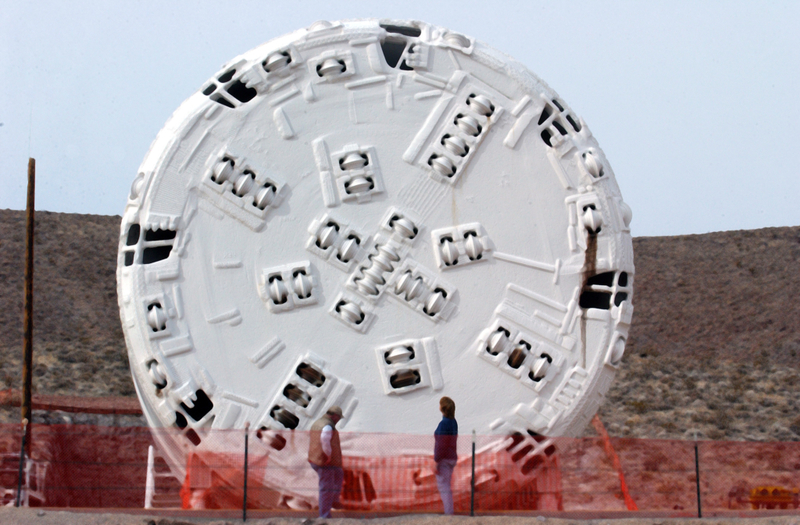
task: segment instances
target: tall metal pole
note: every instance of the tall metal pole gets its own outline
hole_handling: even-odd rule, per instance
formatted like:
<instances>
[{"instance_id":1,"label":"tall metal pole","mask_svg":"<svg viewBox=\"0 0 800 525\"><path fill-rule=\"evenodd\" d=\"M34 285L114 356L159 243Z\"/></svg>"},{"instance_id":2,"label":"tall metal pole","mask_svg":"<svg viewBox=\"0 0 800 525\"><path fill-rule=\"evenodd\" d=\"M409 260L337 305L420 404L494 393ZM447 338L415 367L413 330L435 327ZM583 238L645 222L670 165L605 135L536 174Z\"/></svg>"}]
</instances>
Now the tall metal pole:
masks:
<instances>
[{"instance_id":1,"label":"tall metal pole","mask_svg":"<svg viewBox=\"0 0 800 525\"><path fill-rule=\"evenodd\" d=\"M25 427L25 453L30 457L31 448L32 404L31 400L33 335L33 285L34 263L34 223L35 169L35 159L29 157L28 170L27 203L26 210L26 245L24 279L25 285L23 327L24 331L23 366L23 381L21 411L21 420L29 422Z\"/></svg>"},{"instance_id":2,"label":"tall metal pole","mask_svg":"<svg viewBox=\"0 0 800 525\"><path fill-rule=\"evenodd\" d=\"M470 512L470 516L474 516L474 507L475 485L475 462L476 440L476 433L473 428L472 437L472 446L471 471Z\"/></svg>"},{"instance_id":3,"label":"tall metal pole","mask_svg":"<svg viewBox=\"0 0 800 525\"><path fill-rule=\"evenodd\" d=\"M23 481L25 462L25 455L24 450L26 445L25 440L25 435L28 424L28 420L24 419L22 420L23 430L21 440L20 457L19 461L18 478L17 491L15 503L15 507L19 507L21 503L21 498ZM26 485L26 491L28 488L26 483Z\"/></svg>"},{"instance_id":4,"label":"tall metal pole","mask_svg":"<svg viewBox=\"0 0 800 525\"><path fill-rule=\"evenodd\" d=\"M700 479L699 460L698 445L696 440L695 442L694 448L695 454L696 483L697 498L698 518L702 518L701 497Z\"/></svg>"}]
</instances>

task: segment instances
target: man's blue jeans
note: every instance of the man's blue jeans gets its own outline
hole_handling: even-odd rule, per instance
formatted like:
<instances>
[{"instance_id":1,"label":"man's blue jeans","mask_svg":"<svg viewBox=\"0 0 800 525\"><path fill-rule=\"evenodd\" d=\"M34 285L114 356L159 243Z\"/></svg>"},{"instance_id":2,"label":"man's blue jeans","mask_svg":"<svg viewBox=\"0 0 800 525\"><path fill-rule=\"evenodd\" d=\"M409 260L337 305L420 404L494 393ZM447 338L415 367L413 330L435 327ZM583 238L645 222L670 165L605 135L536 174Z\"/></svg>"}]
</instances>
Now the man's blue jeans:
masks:
<instances>
[{"instance_id":1,"label":"man's blue jeans","mask_svg":"<svg viewBox=\"0 0 800 525\"><path fill-rule=\"evenodd\" d=\"M450 515L454 514L454 505L451 487L451 481L453 470L458 460L452 459L444 459L436 463L437 467L436 481L443 504L445 514Z\"/></svg>"},{"instance_id":2,"label":"man's blue jeans","mask_svg":"<svg viewBox=\"0 0 800 525\"><path fill-rule=\"evenodd\" d=\"M311 466L315 471L319 477L319 517L326 518L331 518L331 508L334 503L338 503L343 484L343 470L341 467L329 466L319 466L310 462Z\"/></svg>"}]
</instances>

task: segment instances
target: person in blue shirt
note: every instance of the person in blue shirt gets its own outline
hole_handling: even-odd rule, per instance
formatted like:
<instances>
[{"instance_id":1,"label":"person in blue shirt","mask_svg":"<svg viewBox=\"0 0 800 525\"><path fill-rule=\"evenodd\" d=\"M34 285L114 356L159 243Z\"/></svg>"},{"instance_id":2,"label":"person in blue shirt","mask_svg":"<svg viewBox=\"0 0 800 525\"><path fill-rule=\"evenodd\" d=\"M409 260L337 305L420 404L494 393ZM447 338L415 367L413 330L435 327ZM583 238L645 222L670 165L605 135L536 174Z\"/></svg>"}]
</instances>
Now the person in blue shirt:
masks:
<instances>
[{"instance_id":1,"label":"person in blue shirt","mask_svg":"<svg viewBox=\"0 0 800 525\"><path fill-rule=\"evenodd\" d=\"M434 433L435 440L434 453L435 466L434 470L438 488L444 507L444 513L451 516L454 512L453 498L451 487L452 473L457 461L457 448L458 426L455 416L455 402L447 396L440 398L439 407L443 417Z\"/></svg>"}]
</instances>

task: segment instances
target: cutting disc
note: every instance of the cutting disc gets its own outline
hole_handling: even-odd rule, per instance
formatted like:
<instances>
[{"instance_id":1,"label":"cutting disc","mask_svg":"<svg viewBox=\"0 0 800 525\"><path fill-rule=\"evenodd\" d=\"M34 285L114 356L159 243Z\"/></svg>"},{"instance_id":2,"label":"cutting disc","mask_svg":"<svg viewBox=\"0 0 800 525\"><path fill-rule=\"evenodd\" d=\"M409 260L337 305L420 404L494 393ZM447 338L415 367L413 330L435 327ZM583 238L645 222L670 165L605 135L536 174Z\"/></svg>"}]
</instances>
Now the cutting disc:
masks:
<instances>
[{"instance_id":1,"label":"cutting disc","mask_svg":"<svg viewBox=\"0 0 800 525\"><path fill-rule=\"evenodd\" d=\"M318 23L262 45L230 61L177 109L154 141L134 181L122 221L117 275L120 311L136 388L150 426L181 428L172 446L184 451L198 445L211 428L306 429L333 404L343 407L343 431L431 433L439 420L438 399L445 394L455 400L460 428L486 434L579 435L602 401L622 357L632 313L633 257L629 225L632 213L622 199L612 169L585 122L562 98L521 64L470 37L421 22L356 20Z\"/></svg>"}]
</instances>

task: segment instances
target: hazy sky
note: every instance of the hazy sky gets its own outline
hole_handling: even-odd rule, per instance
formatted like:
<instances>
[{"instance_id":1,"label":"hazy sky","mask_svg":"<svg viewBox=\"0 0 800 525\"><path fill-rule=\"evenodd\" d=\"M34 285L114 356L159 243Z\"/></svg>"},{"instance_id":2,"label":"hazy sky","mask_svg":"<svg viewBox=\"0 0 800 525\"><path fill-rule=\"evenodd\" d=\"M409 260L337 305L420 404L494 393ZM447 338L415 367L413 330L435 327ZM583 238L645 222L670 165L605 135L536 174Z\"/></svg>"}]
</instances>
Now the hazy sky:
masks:
<instances>
[{"instance_id":1,"label":"hazy sky","mask_svg":"<svg viewBox=\"0 0 800 525\"><path fill-rule=\"evenodd\" d=\"M131 184L148 147L171 113L225 62L265 41L321 20L368 17L424 20L469 35L518 59L555 89L587 123L611 162L624 197L633 210L634 236L667 235L800 224L800 170L794 160L800 135L800 2L670 1L603 2L499 1L256 1L40 1L0 0L0 208L24 209L27 157L37 158L37 210L113 215L122 213Z\"/></svg>"}]
</instances>

